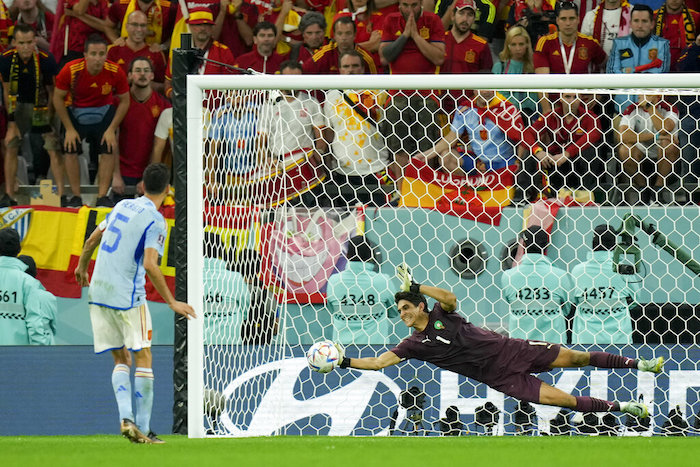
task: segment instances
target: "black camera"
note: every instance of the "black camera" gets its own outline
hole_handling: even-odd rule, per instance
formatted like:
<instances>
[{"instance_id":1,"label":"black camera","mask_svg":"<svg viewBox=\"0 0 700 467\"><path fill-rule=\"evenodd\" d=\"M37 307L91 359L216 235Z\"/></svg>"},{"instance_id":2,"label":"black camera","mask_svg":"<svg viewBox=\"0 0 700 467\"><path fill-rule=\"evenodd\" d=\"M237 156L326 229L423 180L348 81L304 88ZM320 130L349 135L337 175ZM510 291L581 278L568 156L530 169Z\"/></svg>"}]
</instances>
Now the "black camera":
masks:
<instances>
[{"instance_id":1,"label":"black camera","mask_svg":"<svg viewBox=\"0 0 700 467\"><path fill-rule=\"evenodd\" d=\"M499 409L490 401L482 406L476 408L475 413L475 421L477 426L483 428L489 434L498 423L500 416Z\"/></svg>"},{"instance_id":2,"label":"black camera","mask_svg":"<svg viewBox=\"0 0 700 467\"><path fill-rule=\"evenodd\" d=\"M404 433L410 435L426 435L426 429L423 420L423 414L426 396L418 387L412 385L408 390L400 392L399 399L399 403L402 408L407 409L406 418L402 424L397 429L398 432ZM398 411L394 411L390 425L390 432L395 435L395 423L398 416Z\"/></svg>"},{"instance_id":3,"label":"black camera","mask_svg":"<svg viewBox=\"0 0 700 467\"><path fill-rule=\"evenodd\" d=\"M446 409L445 417L439 420L440 429L444 436L459 436L462 432L464 426L460 419L460 414L458 408L455 406L451 406Z\"/></svg>"},{"instance_id":4,"label":"black camera","mask_svg":"<svg viewBox=\"0 0 700 467\"><path fill-rule=\"evenodd\" d=\"M550 33L550 26L556 23L556 13L553 11L546 11L535 13L527 7L523 12L523 17L527 19L527 25L525 28L530 36L532 43L535 44L539 38Z\"/></svg>"},{"instance_id":5,"label":"black camera","mask_svg":"<svg viewBox=\"0 0 700 467\"><path fill-rule=\"evenodd\" d=\"M423 410L425 402L426 395L416 386L411 386L408 390L400 392L400 405L408 411Z\"/></svg>"}]
</instances>

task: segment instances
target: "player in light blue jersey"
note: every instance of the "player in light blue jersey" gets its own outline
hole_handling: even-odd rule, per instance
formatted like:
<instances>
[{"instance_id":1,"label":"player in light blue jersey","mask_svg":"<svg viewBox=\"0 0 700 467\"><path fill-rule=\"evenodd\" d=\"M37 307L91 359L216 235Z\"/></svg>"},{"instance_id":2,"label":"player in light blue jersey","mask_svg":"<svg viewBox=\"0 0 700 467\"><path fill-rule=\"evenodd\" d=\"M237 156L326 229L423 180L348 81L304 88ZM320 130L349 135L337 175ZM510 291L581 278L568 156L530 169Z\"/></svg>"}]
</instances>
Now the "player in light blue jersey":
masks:
<instances>
[{"instance_id":1,"label":"player in light blue jersey","mask_svg":"<svg viewBox=\"0 0 700 467\"><path fill-rule=\"evenodd\" d=\"M399 313L393 299L396 286L388 275L374 271L376 264L372 247L363 236L357 236L350 239L347 254L348 264L345 270L330 276L327 287L327 298L333 321L333 340L345 344L385 344L394 340L389 338L393 331L393 324L390 318L397 318Z\"/></svg>"},{"instance_id":2,"label":"player in light blue jersey","mask_svg":"<svg viewBox=\"0 0 700 467\"><path fill-rule=\"evenodd\" d=\"M593 251L588 254L588 260L577 265L572 270L571 275L575 285L573 295L573 302L577 305L573 323L572 344L632 344L632 327L630 308L635 301L636 292L640 289L641 283L637 276L625 276L614 271L613 262L613 251L616 245L616 235L608 225L600 225L595 228L592 243Z\"/></svg>"},{"instance_id":3,"label":"player in light blue jersey","mask_svg":"<svg viewBox=\"0 0 700 467\"><path fill-rule=\"evenodd\" d=\"M75 274L80 286L90 286L89 293L90 314L93 331L95 354L111 350L115 365L112 375L112 384L119 411L122 435L134 443L163 443L150 428L150 421L153 398L153 379L151 346L152 334L151 317L146 303L145 278L147 273L155 288L173 311L189 319L197 316L190 305L175 300L159 267L159 257L163 252L167 232L165 220L158 210L168 193L170 174L168 167L161 163L148 165L143 174L145 195L135 200L124 200L118 203L108 216L93 232L84 245ZM129 351L133 351L136 365L134 383L136 419L132 409L130 373L131 357ZM88 264L94 250L99 247L91 284L88 279Z\"/></svg>"},{"instance_id":4,"label":"player in light blue jersey","mask_svg":"<svg viewBox=\"0 0 700 467\"><path fill-rule=\"evenodd\" d=\"M544 253L549 243L549 234L539 226L531 226L520 234L525 252L519 264L503 273L501 283L504 299L510 304L509 337L552 342L566 342L566 316L570 310L569 292L574 288L571 278L566 271L554 266L551 261Z\"/></svg>"}]
</instances>

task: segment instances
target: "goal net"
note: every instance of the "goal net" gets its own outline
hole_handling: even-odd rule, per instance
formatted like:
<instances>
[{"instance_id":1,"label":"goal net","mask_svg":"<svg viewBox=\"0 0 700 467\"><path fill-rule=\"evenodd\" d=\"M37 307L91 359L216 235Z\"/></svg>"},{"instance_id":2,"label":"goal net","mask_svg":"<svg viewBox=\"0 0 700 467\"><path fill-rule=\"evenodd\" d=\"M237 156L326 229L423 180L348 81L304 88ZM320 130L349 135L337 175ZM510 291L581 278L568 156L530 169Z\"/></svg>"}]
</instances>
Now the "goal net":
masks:
<instances>
[{"instance_id":1,"label":"goal net","mask_svg":"<svg viewBox=\"0 0 700 467\"><path fill-rule=\"evenodd\" d=\"M343 435L411 435L605 434L610 435L695 434L700 427L699 317L700 289L700 218L697 203L700 99L695 75L664 75L240 76L188 76L188 299L201 318L188 322L188 430L190 436ZM447 289L457 296L457 312L471 323L511 337L558 343L579 350L604 351L632 358L664 357L667 362L662 374L588 367L538 373L543 381L572 394L616 401L644 401L652 416L645 420L619 414L581 413L549 406L523 403L474 380L413 359L379 371L337 370L325 375L310 371L304 354L314 342L326 339L344 344L347 357L373 357L393 347L412 332L401 320L392 295L400 288L394 270L405 262L418 282ZM446 324L430 322L439 331Z\"/></svg>"}]
</instances>

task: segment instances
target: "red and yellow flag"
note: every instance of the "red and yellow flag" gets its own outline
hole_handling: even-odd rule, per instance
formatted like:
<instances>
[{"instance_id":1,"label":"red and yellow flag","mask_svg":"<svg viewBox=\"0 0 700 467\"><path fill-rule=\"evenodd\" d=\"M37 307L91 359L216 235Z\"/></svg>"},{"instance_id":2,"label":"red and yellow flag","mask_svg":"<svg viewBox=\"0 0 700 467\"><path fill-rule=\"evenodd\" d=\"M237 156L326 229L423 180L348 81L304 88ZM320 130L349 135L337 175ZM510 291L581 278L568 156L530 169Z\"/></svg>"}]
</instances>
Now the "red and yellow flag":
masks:
<instances>
[{"instance_id":1,"label":"red and yellow flag","mask_svg":"<svg viewBox=\"0 0 700 467\"><path fill-rule=\"evenodd\" d=\"M502 207L510 205L514 188L514 176L517 166L513 166L469 176L450 174L433 169L423 162L413 160L405 167L401 187L401 198L399 206L428 208L437 210L444 213L493 225L499 225Z\"/></svg>"}]
</instances>

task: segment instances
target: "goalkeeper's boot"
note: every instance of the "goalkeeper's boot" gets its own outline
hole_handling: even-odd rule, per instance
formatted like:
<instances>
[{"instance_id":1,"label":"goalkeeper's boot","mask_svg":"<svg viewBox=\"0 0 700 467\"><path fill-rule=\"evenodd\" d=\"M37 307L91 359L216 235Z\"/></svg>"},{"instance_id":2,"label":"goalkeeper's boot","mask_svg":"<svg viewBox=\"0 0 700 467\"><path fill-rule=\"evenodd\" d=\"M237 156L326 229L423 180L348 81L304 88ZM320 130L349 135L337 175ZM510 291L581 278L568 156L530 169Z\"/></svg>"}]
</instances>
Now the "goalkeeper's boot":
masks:
<instances>
[{"instance_id":1,"label":"goalkeeper's boot","mask_svg":"<svg viewBox=\"0 0 700 467\"><path fill-rule=\"evenodd\" d=\"M638 368L640 371L644 371L648 372L657 373L657 374L661 372L664 364L664 359L661 355L661 357L654 358L647 360L643 359L639 359L638 364Z\"/></svg>"},{"instance_id":2,"label":"goalkeeper's boot","mask_svg":"<svg viewBox=\"0 0 700 467\"><path fill-rule=\"evenodd\" d=\"M165 441L161 440L153 431L150 431L147 436L151 441L152 444L165 444Z\"/></svg>"},{"instance_id":3,"label":"goalkeeper's boot","mask_svg":"<svg viewBox=\"0 0 700 467\"><path fill-rule=\"evenodd\" d=\"M140 431L133 421L125 418L121 423L121 434L133 443L142 444L150 444L153 442L149 438Z\"/></svg>"},{"instance_id":4,"label":"goalkeeper's boot","mask_svg":"<svg viewBox=\"0 0 700 467\"><path fill-rule=\"evenodd\" d=\"M647 407L644 403L638 402L624 402L620 404L620 411L631 415L641 419L648 418L649 416L649 412Z\"/></svg>"}]
</instances>

